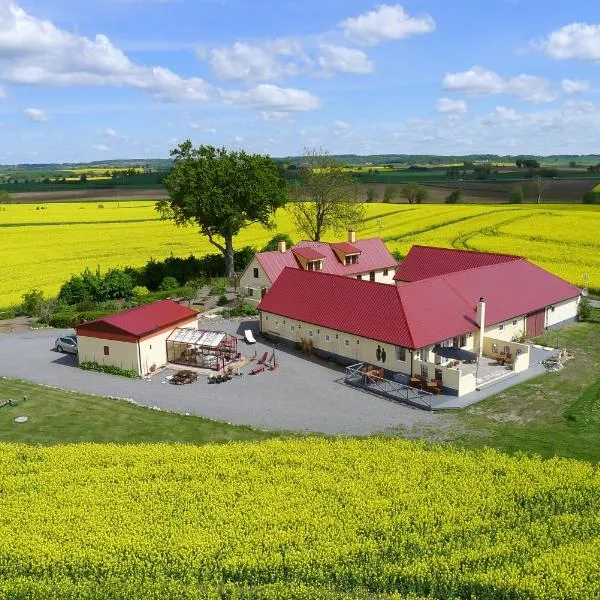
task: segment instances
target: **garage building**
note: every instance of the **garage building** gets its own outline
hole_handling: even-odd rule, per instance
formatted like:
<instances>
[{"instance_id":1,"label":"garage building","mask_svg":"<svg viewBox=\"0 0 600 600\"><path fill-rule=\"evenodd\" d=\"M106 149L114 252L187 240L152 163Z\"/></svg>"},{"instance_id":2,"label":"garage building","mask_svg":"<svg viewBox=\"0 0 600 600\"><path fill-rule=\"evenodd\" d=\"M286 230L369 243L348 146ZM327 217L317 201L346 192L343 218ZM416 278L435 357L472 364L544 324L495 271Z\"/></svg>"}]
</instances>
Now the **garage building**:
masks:
<instances>
[{"instance_id":1,"label":"garage building","mask_svg":"<svg viewBox=\"0 0 600 600\"><path fill-rule=\"evenodd\" d=\"M95 362L99 364L116 366L124 369L136 371L139 375L146 375L167 363L167 339L176 328L198 328L197 312L170 300L165 300L130 309L113 315L82 324L76 327L78 342L78 356L80 362Z\"/></svg>"}]
</instances>

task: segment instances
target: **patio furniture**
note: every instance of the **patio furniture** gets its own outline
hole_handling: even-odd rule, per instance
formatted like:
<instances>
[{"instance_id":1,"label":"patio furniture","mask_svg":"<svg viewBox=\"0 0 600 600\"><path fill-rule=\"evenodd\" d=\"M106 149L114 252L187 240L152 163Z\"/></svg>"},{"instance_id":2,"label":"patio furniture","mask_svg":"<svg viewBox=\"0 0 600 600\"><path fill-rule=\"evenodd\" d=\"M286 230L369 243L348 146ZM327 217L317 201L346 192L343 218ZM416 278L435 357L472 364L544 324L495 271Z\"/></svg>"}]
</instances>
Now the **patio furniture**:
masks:
<instances>
[{"instance_id":1,"label":"patio furniture","mask_svg":"<svg viewBox=\"0 0 600 600\"><path fill-rule=\"evenodd\" d=\"M268 357L268 352L264 352L264 353L258 361L258 364L264 364L266 361Z\"/></svg>"},{"instance_id":2,"label":"patio furniture","mask_svg":"<svg viewBox=\"0 0 600 600\"><path fill-rule=\"evenodd\" d=\"M440 394L442 390L440 385L439 385L438 381L434 380L427 382L427 391L436 395Z\"/></svg>"},{"instance_id":3,"label":"patio furniture","mask_svg":"<svg viewBox=\"0 0 600 600\"><path fill-rule=\"evenodd\" d=\"M256 339L254 338L252 330L248 329L244 331L244 337L247 343L250 344L254 344L256 343Z\"/></svg>"},{"instance_id":4,"label":"patio furniture","mask_svg":"<svg viewBox=\"0 0 600 600\"><path fill-rule=\"evenodd\" d=\"M421 378L416 376L412 376L410 379L410 387L421 389L422 387L422 382Z\"/></svg>"},{"instance_id":5,"label":"patio furniture","mask_svg":"<svg viewBox=\"0 0 600 600\"><path fill-rule=\"evenodd\" d=\"M250 374L252 375L256 375L262 372L264 372L265 368L265 366L264 365L260 365L251 370Z\"/></svg>"}]
</instances>

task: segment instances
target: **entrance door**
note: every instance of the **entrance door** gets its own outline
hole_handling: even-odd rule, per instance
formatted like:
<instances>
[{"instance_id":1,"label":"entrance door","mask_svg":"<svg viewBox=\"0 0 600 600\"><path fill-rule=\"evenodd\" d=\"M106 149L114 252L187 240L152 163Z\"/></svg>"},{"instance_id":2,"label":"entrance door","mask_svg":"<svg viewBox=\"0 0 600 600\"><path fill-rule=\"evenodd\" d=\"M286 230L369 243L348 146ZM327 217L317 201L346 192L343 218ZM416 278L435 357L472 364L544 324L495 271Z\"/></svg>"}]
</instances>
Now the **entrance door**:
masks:
<instances>
[{"instance_id":1,"label":"entrance door","mask_svg":"<svg viewBox=\"0 0 600 600\"><path fill-rule=\"evenodd\" d=\"M544 331L545 313L544 309L531 313L527 315L526 322L527 336L530 338L536 337L541 335Z\"/></svg>"}]
</instances>

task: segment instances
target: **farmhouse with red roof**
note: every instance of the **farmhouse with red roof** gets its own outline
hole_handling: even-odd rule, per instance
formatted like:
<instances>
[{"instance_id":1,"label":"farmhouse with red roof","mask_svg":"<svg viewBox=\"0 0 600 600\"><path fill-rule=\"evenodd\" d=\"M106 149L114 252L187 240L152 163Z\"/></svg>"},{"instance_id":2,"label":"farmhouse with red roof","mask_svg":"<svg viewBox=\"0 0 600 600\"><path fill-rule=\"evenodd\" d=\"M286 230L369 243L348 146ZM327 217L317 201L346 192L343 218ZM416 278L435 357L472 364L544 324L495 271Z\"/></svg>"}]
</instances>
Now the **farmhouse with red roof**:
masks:
<instances>
[{"instance_id":1,"label":"farmhouse with red roof","mask_svg":"<svg viewBox=\"0 0 600 600\"><path fill-rule=\"evenodd\" d=\"M397 264L382 239L376 238L357 240L354 231L349 231L348 241L335 243L302 241L289 250L284 242L280 242L278 250L258 253L245 270L240 280L240 291L246 302L256 305L272 286L282 272L287 267L303 271L315 271L377 282L392 284Z\"/></svg>"},{"instance_id":2,"label":"farmhouse with red roof","mask_svg":"<svg viewBox=\"0 0 600 600\"><path fill-rule=\"evenodd\" d=\"M482 359L500 363L503 369L520 372L529 368L530 348L523 340L540 335L546 328L559 326L576 319L580 292L578 288L520 257L415 246L397 270L398 286L376 283L324 272L284 267L269 292L259 304L262 331L294 343L307 341L321 352L356 363L364 362L390 372L390 376L421 377L425 385L431 382L448 393L463 395L476 390L478 368Z\"/></svg>"}]
</instances>

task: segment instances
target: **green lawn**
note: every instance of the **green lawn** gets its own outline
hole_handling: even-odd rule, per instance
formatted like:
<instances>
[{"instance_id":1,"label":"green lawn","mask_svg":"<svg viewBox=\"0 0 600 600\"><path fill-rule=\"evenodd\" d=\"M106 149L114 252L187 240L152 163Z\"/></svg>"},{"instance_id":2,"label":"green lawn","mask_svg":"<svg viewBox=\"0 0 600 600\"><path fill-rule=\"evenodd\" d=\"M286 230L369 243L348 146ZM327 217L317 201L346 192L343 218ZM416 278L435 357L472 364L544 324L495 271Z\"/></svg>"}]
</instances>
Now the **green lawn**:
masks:
<instances>
[{"instance_id":1,"label":"green lawn","mask_svg":"<svg viewBox=\"0 0 600 600\"><path fill-rule=\"evenodd\" d=\"M600 310L595 310L593 322L573 324L559 331L547 332L540 342L555 347L558 339L561 347L566 346L576 357L568 362L561 372L546 374L500 393L456 415L459 433L452 437L451 442L471 448L489 446L512 453L519 452L534 453L546 457L555 455L600 462Z\"/></svg>"},{"instance_id":2,"label":"green lawn","mask_svg":"<svg viewBox=\"0 0 600 600\"><path fill-rule=\"evenodd\" d=\"M218 443L239 440L261 440L281 436L282 432L267 432L194 417L162 412L141 407L123 401L79 394L11 379L0 378L0 403L10 398L18 402L17 406L4 406L0 408L0 442L7 442L49 445L85 442L108 443L153 443L158 442L201 443ZM29 416L27 423L16 424L14 418L21 415Z\"/></svg>"}]
</instances>

